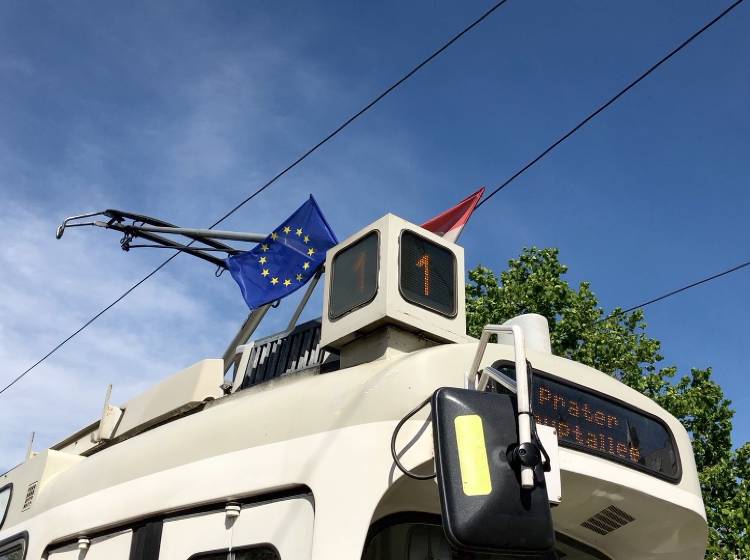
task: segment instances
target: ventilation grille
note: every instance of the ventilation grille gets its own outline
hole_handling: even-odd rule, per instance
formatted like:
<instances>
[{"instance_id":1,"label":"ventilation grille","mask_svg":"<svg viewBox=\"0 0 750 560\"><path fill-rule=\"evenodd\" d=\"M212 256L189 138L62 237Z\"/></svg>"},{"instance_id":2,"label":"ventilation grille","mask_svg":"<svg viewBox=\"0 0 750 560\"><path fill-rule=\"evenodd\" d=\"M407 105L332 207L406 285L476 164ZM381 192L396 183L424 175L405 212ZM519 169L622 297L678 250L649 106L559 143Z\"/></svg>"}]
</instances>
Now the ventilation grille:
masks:
<instances>
[{"instance_id":1,"label":"ventilation grille","mask_svg":"<svg viewBox=\"0 0 750 560\"><path fill-rule=\"evenodd\" d=\"M332 366L334 370L338 360L338 356L320 347L321 319L314 319L298 326L291 331L287 331L256 341L250 356L242 388L246 388L298 371L318 365L323 371L326 366Z\"/></svg>"},{"instance_id":2,"label":"ventilation grille","mask_svg":"<svg viewBox=\"0 0 750 560\"><path fill-rule=\"evenodd\" d=\"M27 491L22 509L22 511L26 511L31 507L35 494L38 483L38 481L32 483L28 486Z\"/></svg>"},{"instance_id":3,"label":"ventilation grille","mask_svg":"<svg viewBox=\"0 0 750 560\"><path fill-rule=\"evenodd\" d=\"M580 525L600 535L606 535L615 530L635 520L632 516L613 505L611 505L592 516Z\"/></svg>"}]
</instances>

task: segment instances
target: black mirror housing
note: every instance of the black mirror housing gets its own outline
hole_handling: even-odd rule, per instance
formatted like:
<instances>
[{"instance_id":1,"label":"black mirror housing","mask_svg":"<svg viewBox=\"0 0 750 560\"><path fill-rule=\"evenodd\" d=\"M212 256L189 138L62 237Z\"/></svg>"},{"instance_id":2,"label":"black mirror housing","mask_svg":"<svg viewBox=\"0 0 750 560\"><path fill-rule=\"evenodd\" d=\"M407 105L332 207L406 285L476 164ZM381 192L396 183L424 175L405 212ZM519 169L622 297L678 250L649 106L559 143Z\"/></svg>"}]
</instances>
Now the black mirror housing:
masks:
<instances>
[{"instance_id":1,"label":"black mirror housing","mask_svg":"<svg viewBox=\"0 0 750 560\"><path fill-rule=\"evenodd\" d=\"M518 444L517 410L515 400L508 395L446 387L437 390L432 397L432 421L436 468L444 529L448 540L456 549L479 552L505 553L537 559L554 558L554 531L542 467L535 468L535 485L533 489L521 488L520 466L512 460Z\"/></svg>"}]
</instances>

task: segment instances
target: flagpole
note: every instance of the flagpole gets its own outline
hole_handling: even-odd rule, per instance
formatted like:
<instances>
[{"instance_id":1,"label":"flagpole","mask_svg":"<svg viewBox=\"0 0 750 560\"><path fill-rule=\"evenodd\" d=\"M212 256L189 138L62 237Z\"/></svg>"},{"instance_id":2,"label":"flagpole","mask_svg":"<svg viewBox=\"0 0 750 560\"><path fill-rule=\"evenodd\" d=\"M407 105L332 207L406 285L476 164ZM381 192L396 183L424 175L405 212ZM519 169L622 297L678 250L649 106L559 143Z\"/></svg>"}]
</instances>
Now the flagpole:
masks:
<instances>
[{"instance_id":1,"label":"flagpole","mask_svg":"<svg viewBox=\"0 0 750 560\"><path fill-rule=\"evenodd\" d=\"M320 266L312 278L304 294L287 326L287 331L291 331L295 327L302 312L309 300L324 270L324 266Z\"/></svg>"},{"instance_id":2,"label":"flagpole","mask_svg":"<svg viewBox=\"0 0 750 560\"><path fill-rule=\"evenodd\" d=\"M236 334L225 351L223 356L224 366L224 372L227 372L234 362L236 354L237 347L245 343L252 335L257 328L272 304L269 303L251 311L245 321Z\"/></svg>"}]
</instances>

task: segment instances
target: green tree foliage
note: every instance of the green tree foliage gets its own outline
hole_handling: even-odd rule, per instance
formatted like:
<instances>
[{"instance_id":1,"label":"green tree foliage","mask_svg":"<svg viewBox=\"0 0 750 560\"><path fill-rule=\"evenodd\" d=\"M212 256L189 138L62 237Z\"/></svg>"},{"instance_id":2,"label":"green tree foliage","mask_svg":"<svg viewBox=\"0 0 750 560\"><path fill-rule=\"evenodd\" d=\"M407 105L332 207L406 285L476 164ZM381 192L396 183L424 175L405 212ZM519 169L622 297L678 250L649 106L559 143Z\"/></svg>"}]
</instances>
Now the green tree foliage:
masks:
<instances>
[{"instance_id":1,"label":"green tree foliage","mask_svg":"<svg viewBox=\"0 0 750 560\"><path fill-rule=\"evenodd\" d=\"M625 315L619 307L608 314L604 313L588 283L582 281L576 290L563 279L568 267L559 262L557 249L524 249L520 257L509 262L509 267L497 277L489 268L479 266L470 272L466 292L467 324L470 335L478 337L484 324L502 322L522 313L539 313L549 320L551 343L555 354L586 364L611 375L654 400L681 421L691 436L710 527L710 540L706 558L721 559L750 558L750 489L748 485L750 466L750 442L736 450L732 449L731 435L733 411L720 386L711 379L711 369L693 369L688 376L676 378L676 367L661 367L660 342L647 335L643 312L639 310Z\"/></svg>"}]
</instances>

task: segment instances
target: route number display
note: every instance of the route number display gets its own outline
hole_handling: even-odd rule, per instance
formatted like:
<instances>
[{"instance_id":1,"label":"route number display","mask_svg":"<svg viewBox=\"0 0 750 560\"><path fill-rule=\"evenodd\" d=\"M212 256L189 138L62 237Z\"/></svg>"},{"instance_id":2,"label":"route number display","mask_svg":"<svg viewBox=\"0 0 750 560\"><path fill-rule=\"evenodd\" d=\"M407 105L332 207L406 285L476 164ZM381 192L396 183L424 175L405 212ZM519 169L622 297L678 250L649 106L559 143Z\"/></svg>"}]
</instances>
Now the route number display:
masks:
<instances>
[{"instance_id":1,"label":"route number display","mask_svg":"<svg viewBox=\"0 0 750 560\"><path fill-rule=\"evenodd\" d=\"M436 244L413 232L406 230L401 233L399 263L399 286L403 298L412 303L449 317L456 315L456 256L448 249Z\"/></svg>"},{"instance_id":2,"label":"route number display","mask_svg":"<svg viewBox=\"0 0 750 560\"><path fill-rule=\"evenodd\" d=\"M377 231L373 231L355 243L344 249L335 256L332 262L330 298L328 311L330 320L336 319L373 300L378 290L379 236Z\"/></svg>"}]
</instances>

